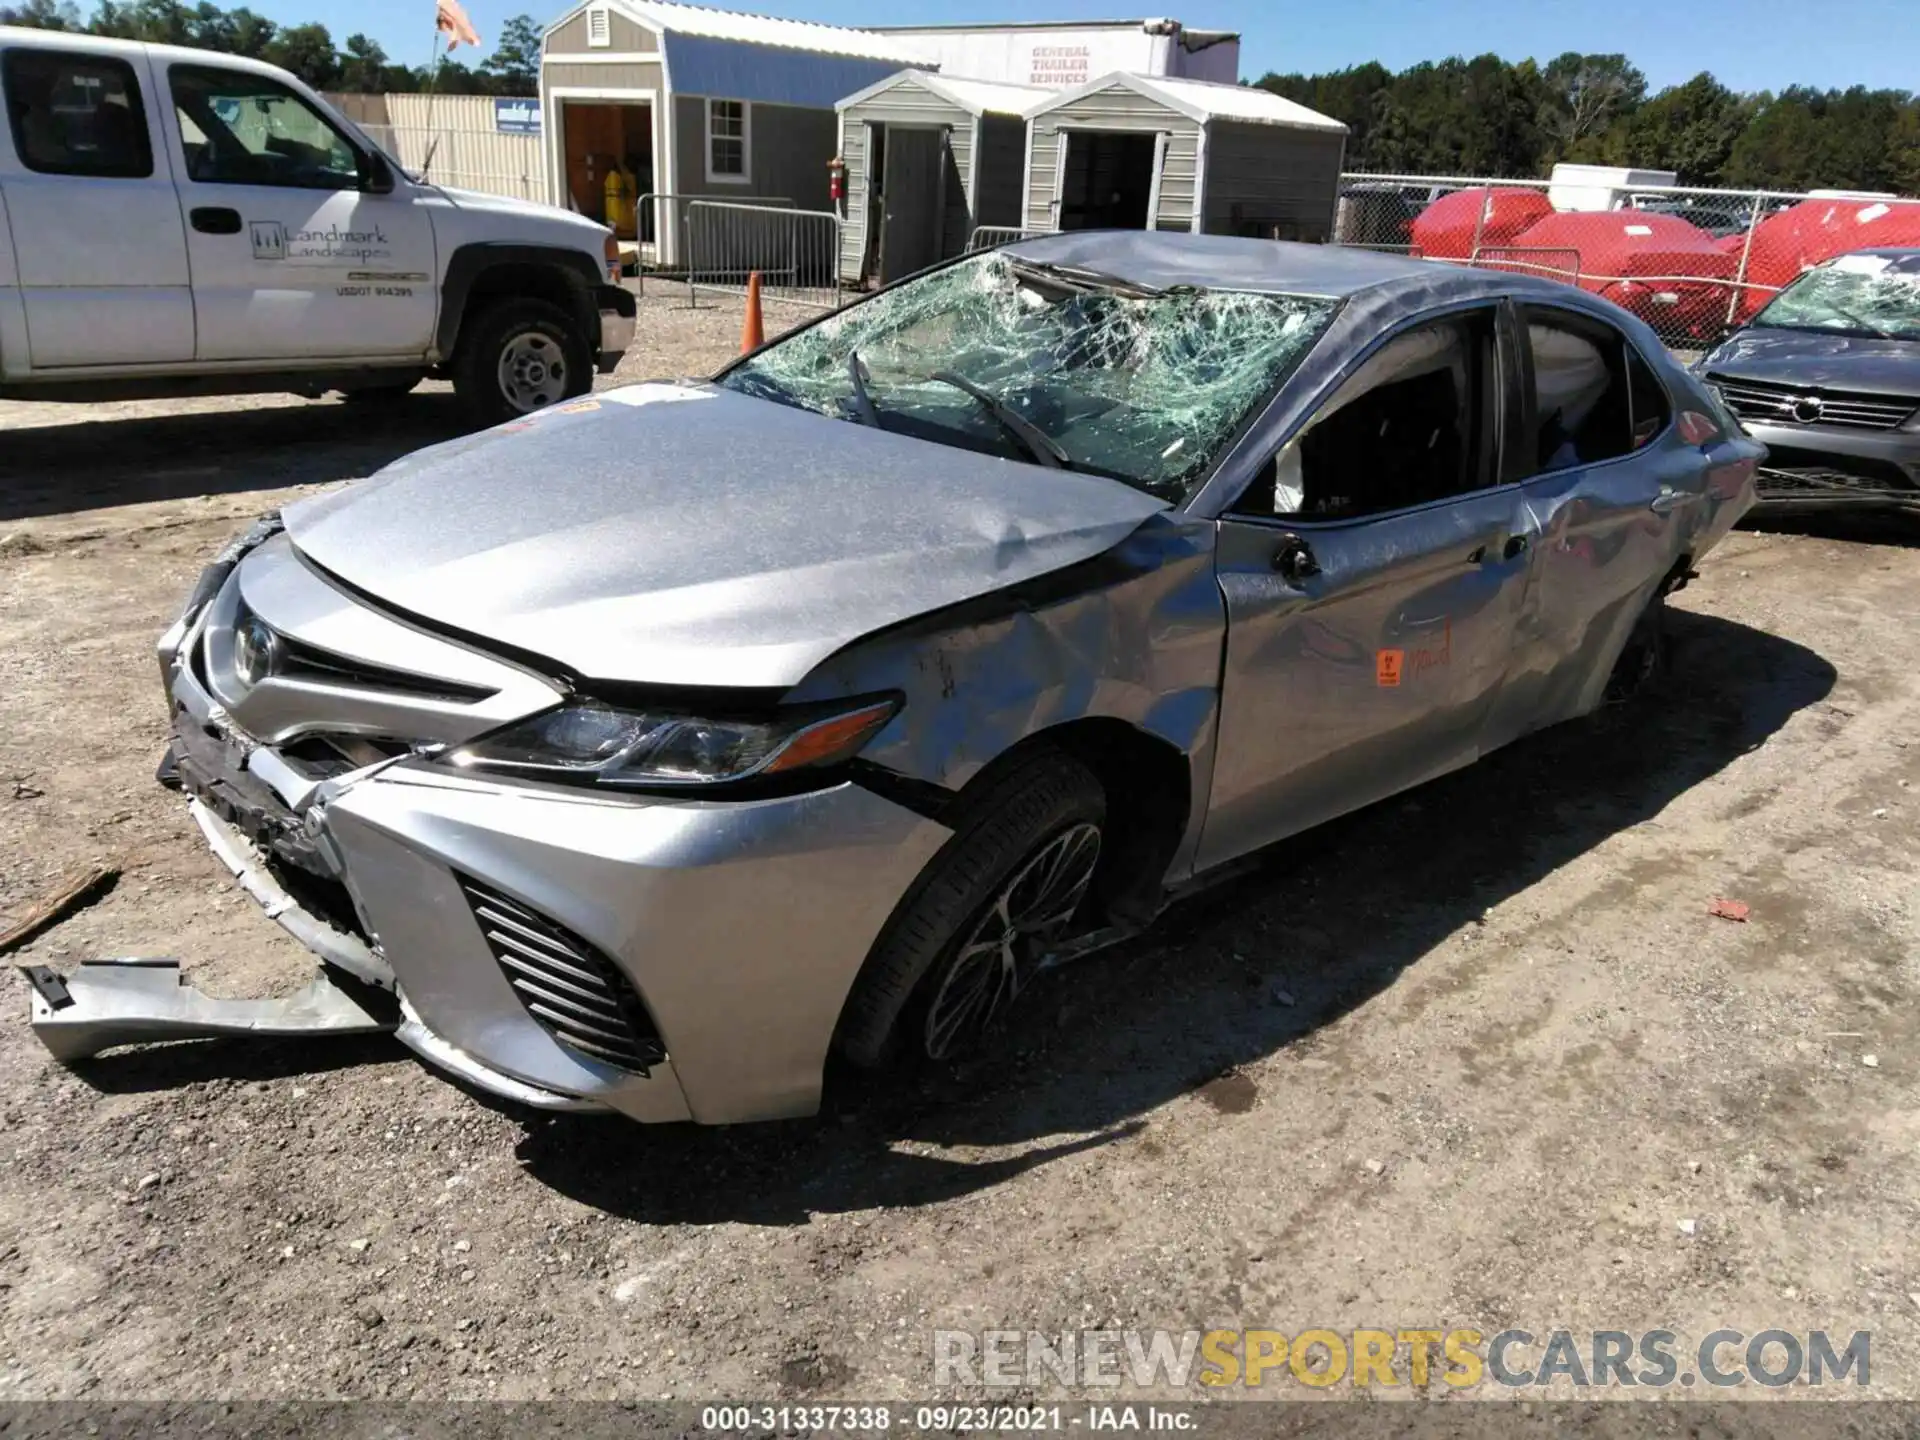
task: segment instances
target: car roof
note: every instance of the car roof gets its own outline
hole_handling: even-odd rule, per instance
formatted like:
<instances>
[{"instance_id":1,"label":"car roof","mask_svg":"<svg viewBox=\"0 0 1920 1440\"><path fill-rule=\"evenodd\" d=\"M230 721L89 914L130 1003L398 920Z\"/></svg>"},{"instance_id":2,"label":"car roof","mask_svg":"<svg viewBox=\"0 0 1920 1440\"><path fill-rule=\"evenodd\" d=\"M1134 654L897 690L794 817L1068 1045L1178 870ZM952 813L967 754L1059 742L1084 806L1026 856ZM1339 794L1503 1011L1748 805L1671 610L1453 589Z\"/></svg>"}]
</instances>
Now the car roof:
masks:
<instances>
[{"instance_id":1,"label":"car roof","mask_svg":"<svg viewBox=\"0 0 1920 1440\"><path fill-rule=\"evenodd\" d=\"M1534 292L1558 294L1567 288L1536 277L1437 263L1400 254L1344 246L1274 241L1254 238L1129 230L1066 232L1020 241L1004 247L1005 254L1039 263L1085 267L1140 285L1158 288L1188 285L1214 289L1345 298L1364 291L1401 289L1420 292L1429 303L1496 293Z\"/></svg>"}]
</instances>

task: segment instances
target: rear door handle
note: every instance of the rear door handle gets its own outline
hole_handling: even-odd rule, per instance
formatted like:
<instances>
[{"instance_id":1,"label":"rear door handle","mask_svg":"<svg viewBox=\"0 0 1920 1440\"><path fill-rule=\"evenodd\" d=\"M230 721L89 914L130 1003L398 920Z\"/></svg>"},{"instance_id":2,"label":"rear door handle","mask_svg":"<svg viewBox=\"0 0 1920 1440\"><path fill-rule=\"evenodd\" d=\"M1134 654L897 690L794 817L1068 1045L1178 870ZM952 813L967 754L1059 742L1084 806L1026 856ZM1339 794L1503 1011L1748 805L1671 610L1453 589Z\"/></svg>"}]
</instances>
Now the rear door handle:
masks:
<instances>
[{"instance_id":1,"label":"rear door handle","mask_svg":"<svg viewBox=\"0 0 1920 1440\"><path fill-rule=\"evenodd\" d=\"M1515 559L1526 552L1529 547L1529 538L1523 534L1510 535L1503 546L1503 558L1509 560Z\"/></svg>"},{"instance_id":2,"label":"rear door handle","mask_svg":"<svg viewBox=\"0 0 1920 1440\"><path fill-rule=\"evenodd\" d=\"M240 233L242 226L241 216L237 210L225 207L200 207L192 210L189 216L190 222L196 231L211 235L232 235Z\"/></svg>"},{"instance_id":3,"label":"rear door handle","mask_svg":"<svg viewBox=\"0 0 1920 1440\"><path fill-rule=\"evenodd\" d=\"M1685 493L1669 486L1662 486L1658 495L1650 503L1649 507L1655 514L1667 514L1680 506L1686 499Z\"/></svg>"}]
</instances>

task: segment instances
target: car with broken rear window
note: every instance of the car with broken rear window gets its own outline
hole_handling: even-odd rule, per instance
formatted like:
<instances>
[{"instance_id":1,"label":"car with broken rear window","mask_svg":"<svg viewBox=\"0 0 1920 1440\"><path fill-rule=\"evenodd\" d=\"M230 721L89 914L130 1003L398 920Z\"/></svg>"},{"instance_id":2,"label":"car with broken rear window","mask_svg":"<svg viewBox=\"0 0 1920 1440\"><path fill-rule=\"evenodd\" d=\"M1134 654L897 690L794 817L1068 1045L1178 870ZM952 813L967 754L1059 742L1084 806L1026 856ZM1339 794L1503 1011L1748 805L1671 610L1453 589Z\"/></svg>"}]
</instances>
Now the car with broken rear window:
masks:
<instances>
[{"instance_id":1,"label":"car with broken rear window","mask_svg":"<svg viewBox=\"0 0 1920 1440\"><path fill-rule=\"evenodd\" d=\"M1038 974L1147 926L1166 904L1287 836L1435 777L1634 688L1658 669L1664 601L1748 508L1760 449L1638 321L1600 299L1544 280L1357 251L1221 237L1109 232L1045 237L958 259L781 337L707 381L616 389L435 448L262 522L215 560L158 650L174 735L164 766L219 861L323 962L313 987L287 1002L201 996L172 965L103 963L35 975L34 1027L66 1059L155 1036L391 1029L419 1054L477 1088L530 1106L720 1124L812 1113L830 1057L864 1068L945 1063L980 1046Z\"/></svg>"},{"instance_id":2,"label":"car with broken rear window","mask_svg":"<svg viewBox=\"0 0 1920 1440\"><path fill-rule=\"evenodd\" d=\"M1885 248L1845 254L1809 270L1779 293L1752 321L1702 360L1698 369L1751 434L1771 452L1758 480L1759 503L1769 511L1920 507L1920 248Z\"/></svg>"}]
</instances>

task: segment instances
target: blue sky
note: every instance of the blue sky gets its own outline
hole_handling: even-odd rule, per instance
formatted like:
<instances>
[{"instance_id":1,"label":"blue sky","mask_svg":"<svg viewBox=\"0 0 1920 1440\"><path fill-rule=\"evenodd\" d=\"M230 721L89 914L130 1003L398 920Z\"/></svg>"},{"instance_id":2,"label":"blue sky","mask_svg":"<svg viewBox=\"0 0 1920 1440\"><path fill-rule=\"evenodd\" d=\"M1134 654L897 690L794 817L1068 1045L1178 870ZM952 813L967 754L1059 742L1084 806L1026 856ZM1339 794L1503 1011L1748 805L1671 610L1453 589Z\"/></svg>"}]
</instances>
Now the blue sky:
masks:
<instances>
[{"instance_id":1,"label":"blue sky","mask_svg":"<svg viewBox=\"0 0 1920 1440\"><path fill-rule=\"evenodd\" d=\"M1920 0L1155 0L1131 7L1126 0L781 0L721 0L726 7L845 25L890 24L985 22L1034 17L1062 19L1169 13L1196 27L1234 29L1243 33L1242 72L1250 80L1270 69L1315 72L1377 59L1395 69L1425 59L1493 50L1509 58L1548 58L1567 50L1624 52L1644 70L1655 89L1708 69L1737 90L1778 89L1790 84L1908 88L1920 87ZM429 57L433 0L251 0L253 8L283 22L319 19L340 39L359 29L379 40L394 60L416 64ZM490 45L507 16L529 12L544 23L567 7L566 0L464 0L482 36Z\"/></svg>"}]
</instances>

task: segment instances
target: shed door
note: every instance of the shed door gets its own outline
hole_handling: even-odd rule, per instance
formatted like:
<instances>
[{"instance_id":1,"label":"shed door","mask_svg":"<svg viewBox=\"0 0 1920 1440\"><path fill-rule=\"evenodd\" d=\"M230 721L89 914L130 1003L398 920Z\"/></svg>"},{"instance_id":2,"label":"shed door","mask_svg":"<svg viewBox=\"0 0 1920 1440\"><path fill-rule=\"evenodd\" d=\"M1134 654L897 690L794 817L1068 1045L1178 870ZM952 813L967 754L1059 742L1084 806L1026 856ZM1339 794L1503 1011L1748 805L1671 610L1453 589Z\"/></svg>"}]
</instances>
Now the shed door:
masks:
<instances>
[{"instance_id":1,"label":"shed door","mask_svg":"<svg viewBox=\"0 0 1920 1440\"><path fill-rule=\"evenodd\" d=\"M882 177L880 280L885 285L937 263L943 256L944 205L949 138L947 130L888 126Z\"/></svg>"}]
</instances>

